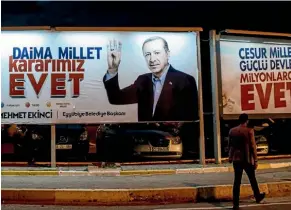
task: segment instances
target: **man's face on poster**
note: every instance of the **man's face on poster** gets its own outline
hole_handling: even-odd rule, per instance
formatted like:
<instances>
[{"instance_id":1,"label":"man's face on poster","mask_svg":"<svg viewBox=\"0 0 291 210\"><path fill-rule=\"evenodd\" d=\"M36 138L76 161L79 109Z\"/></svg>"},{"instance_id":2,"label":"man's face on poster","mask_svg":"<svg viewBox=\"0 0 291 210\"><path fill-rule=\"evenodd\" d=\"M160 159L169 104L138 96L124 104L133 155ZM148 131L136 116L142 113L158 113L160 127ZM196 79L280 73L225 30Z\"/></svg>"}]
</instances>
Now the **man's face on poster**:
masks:
<instances>
[{"instance_id":1,"label":"man's face on poster","mask_svg":"<svg viewBox=\"0 0 291 210\"><path fill-rule=\"evenodd\" d=\"M169 50L168 53L165 49L164 43L162 40L158 39L156 40L150 41L146 43L145 44L143 50L144 56L146 60L148 67L152 73L156 74L161 73L164 68L168 65L169 54Z\"/></svg>"}]
</instances>

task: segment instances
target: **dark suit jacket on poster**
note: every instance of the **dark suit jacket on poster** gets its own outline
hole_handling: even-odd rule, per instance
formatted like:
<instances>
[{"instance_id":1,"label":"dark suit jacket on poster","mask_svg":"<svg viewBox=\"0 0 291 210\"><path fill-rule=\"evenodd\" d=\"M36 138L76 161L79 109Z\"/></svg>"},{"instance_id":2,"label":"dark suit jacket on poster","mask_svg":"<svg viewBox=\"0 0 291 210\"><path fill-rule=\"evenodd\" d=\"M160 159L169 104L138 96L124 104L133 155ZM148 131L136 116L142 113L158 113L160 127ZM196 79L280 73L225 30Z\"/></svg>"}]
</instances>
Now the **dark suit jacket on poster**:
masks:
<instances>
[{"instance_id":1,"label":"dark suit jacket on poster","mask_svg":"<svg viewBox=\"0 0 291 210\"><path fill-rule=\"evenodd\" d=\"M119 88L118 74L105 82L105 75L103 80L107 94L110 103L115 105L138 104L138 121L194 121L198 119L198 94L196 82L194 77L180 71L176 70L171 66L170 66L166 76L162 91L156 106L154 115L152 115L154 99L153 85L152 78L152 73L140 75L132 85L122 89Z\"/></svg>"}]
</instances>

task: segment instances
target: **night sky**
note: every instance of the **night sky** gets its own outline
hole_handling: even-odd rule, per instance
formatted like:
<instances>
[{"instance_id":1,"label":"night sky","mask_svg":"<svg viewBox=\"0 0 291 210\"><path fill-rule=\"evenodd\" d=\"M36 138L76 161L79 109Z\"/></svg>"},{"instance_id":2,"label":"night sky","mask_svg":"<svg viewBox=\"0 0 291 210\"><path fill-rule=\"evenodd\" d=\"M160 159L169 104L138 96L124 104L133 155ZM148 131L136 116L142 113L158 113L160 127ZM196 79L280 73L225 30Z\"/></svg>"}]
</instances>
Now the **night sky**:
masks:
<instances>
[{"instance_id":1,"label":"night sky","mask_svg":"<svg viewBox=\"0 0 291 210\"><path fill-rule=\"evenodd\" d=\"M215 1L195 2L150 2L114 2L110 1L106 2L68 2L49 2L40 1L36 2L1 2L2 6L2 26L71 26L148 26L156 27L161 26L171 26L175 27L180 26L185 26L202 27L204 31L201 36L203 83L203 92L207 103L204 103L204 112L212 112L211 99L210 73L209 56L208 30L211 29L221 30L226 29L234 29L279 32L291 33L290 16L290 2L264 2L260 1L256 2L235 2L219 2Z\"/></svg>"},{"instance_id":2,"label":"night sky","mask_svg":"<svg viewBox=\"0 0 291 210\"><path fill-rule=\"evenodd\" d=\"M36 2L1 2L2 6L2 26L17 25L30 25L73 26L199 26L205 29L223 29L228 28L269 31L284 32L290 32L291 28L289 23L290 17L288 9L291 3L287 2L271 2L267 1L249 2L247 1L243 2L229 1L221 2L214 1L196 2L197 1L189 2L153 2L149 1L145 2L114 2L110 1L106 2L93 1L85 2L55 2L57 1L49 2L40 1Z\"/></svg>"}]
</instances>

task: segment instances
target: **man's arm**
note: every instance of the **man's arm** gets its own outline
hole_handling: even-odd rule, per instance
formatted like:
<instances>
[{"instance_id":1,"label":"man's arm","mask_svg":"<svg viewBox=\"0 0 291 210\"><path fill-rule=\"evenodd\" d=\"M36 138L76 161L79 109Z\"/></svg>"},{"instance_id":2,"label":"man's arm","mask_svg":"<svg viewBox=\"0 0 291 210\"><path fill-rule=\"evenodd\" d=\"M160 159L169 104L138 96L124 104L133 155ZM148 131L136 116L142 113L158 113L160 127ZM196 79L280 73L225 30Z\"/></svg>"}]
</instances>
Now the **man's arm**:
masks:
<instances>
[{"instance_id":1,"label":"man's arm","mask_svg":"<svg viewBox=\"0 0 291 210\"><path fill-rule=\"evenodd\" d=\"M232 163L233 161L233 156L234 150L232 144L232 140L231 131L230 129L229 136L228 146L229 156L229 162Z\"/></svg>"},{"instance_id":2,"label":"man's arm","mask_svg":"<svg viewBox=\"0 0 291 210\"><path fill-rule=\"evenodd\" d=\"M250 132L249 132L251 144L250 143L251 150L255 163L257 163L257 147L254 134L254 130L252 129L250 129Z\"/></svg>"},{"instance_id":3,"label":"man's arm","mask_svg":"<svg viewBox=\"0 0 291 210\"><path fill-rule=\"evenodd\" d=\"M110 74L108 73L104 75L103 81L107 94L110 104L117 105L132 104L137 103L137 81L138 79L131 85L125 88L121 89L120 90L118 78L118 74L116 71L116 74Z\"/></svg>"},{"instance_id":4,"label":"man's arm","mask_svg":"<svg viewBox=\"0 0 291 210\"><path fill-rule=\"evenodd\" d=\"M126 104L132 104L137 102L137 98L136 94L137 90L136 85L134 84L125 88L121 90L119 86L118 75L118 70L121 60L121 53L122 43L114 39L115 40L110 40L108 44L107 45L107 57L108 67L107 72L104 77L103 80L104 85L107 93L108 99L111 104L119 105Z\"/></svg>"}]
</instances>

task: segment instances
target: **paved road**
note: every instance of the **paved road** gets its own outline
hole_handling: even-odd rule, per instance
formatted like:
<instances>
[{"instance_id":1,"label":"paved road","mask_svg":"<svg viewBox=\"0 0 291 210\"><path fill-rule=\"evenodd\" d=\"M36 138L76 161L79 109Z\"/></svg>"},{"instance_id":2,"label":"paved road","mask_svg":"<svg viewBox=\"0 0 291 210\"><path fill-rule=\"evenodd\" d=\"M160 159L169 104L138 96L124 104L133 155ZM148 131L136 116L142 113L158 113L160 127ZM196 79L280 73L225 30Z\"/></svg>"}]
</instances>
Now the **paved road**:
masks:
<instances>
[{"instance_id":1,"label":"paved road","mask_svg":"<svg viewBox=\"0 0 291 210\"><path fill-rule=\"evenodd\" d=\"M223 203L209 203L187 204L168 205L158 206L129 206L107 207L91 207L85 206L87 207L75 206L51 206L29 205L1 205L1 210L32 210L30 209L39 210L216 210L231 209L232 205L228 202ZM263 204L255 204L254 201L241 201L241 209L244 210L291 210L291 197L286 197L284 198L266 199Z\"/></svg>"},{"instance_id":2,"label":"paved road","mask_svg":"<svg viewBox=\"0 0 291 210\"><path fill-rule=\"evenodd\" d=\"M165 175L139 176L124 176L120 177L98 176L1 176L1 182L2 188L36 188L43 189L41 188L54 189L126 189L142 188L175 187L190 187L214 185L232 184L233 180L233 173L208 173L204 174L195 174ZM268 182L291 181L291 166L289 168L258 170L257 173L258 182ZM243 179L243 183L249 183L246 175L244 173Z\"/></svg>"}]
</instances>

